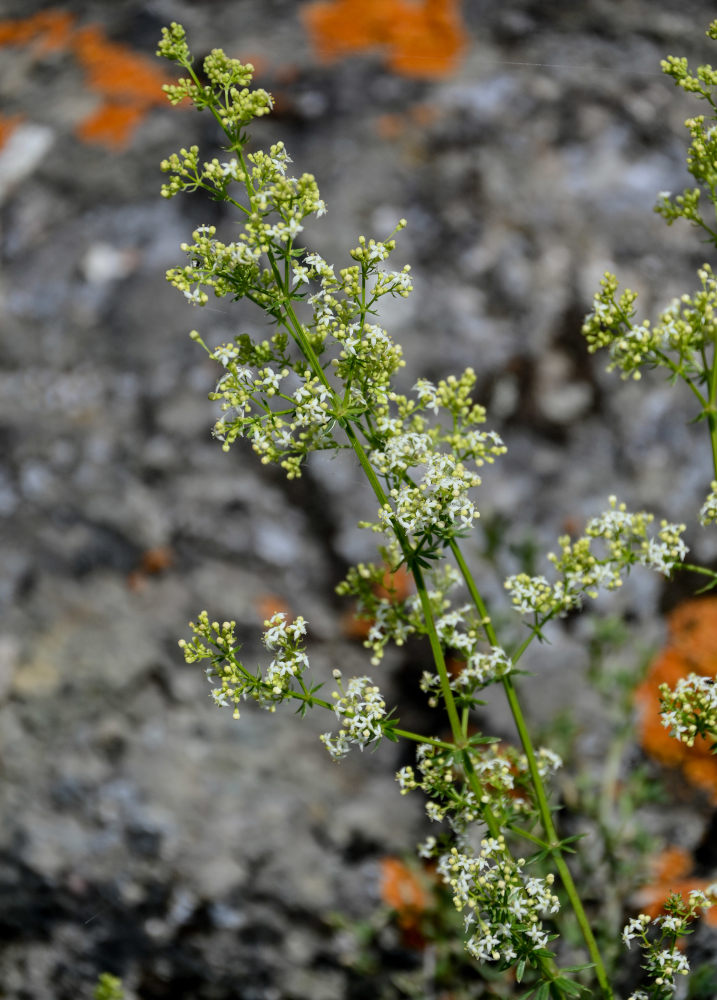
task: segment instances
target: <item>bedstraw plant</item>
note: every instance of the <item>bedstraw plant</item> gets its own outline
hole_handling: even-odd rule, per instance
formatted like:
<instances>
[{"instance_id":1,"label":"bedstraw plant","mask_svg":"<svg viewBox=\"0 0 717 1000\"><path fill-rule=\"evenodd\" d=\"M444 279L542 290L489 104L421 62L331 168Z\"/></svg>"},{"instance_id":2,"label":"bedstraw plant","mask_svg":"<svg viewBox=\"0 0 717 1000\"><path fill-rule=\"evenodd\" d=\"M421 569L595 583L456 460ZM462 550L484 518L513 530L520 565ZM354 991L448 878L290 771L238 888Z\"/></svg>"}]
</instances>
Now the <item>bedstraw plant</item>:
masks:
<instances>
[{"instance_id":1,"label":"bedstraw plant","mask_svg":"<svg viewBox=\"0 0 717 1000\"><path fill-rule=\"evenodd\" d=\"M198 225L182 248L187 261L168 272L168 280L196 307L212 296L250 300L272 323L272 335L260 342L245 334L211 348L195 330L191 334L221 371L211 397L221 408L213 433L225 451L245 437L262 463L276 463L294 480L313 451L350 452L373 490L376 506L362 526L379 536L379 558L352 568L337 589L357 601L359 613L371 622L366 642L374 671L388 644L423 636L434 666L415 680L432 704L443 708L451 736L409 731L400 726L401 706L389 706L373 676L344 677L335 669L333 692L312 680L307 648L308 622L277 613L263 624L268 666L254 670L242 660L234 621L216 622L203 610L191 625L191 638L180 642L187 662L203 664L215 703L238 716L247 699L272 712L282 705L325 712L332 721L321 740L334 760L387 739L415 744L415 763L397 772L401 794L422 793L436 832L419 846L419 855L433 860L462 918L466 949L476 962L513 973L516 994L537 1000L617 996L614 967L603 959L591 919L564 855L575 847L560 836L550 799L551 776L562 763L552 750L534 745L521 707L519 678L526 654L549 622L579 610L602 590L616 591L632 568L642 567L667 577L686 565L685 527L629 510L613 496L578 539L560 538L544 575L520 573L505 579L506 599L526 628L498 630L464 551L479 515L476 498L482 468L506 452L500 436L486 427L486 410L472 398L477 376L471 368L436 382L420 378L407 395L395 388L404 353L378 321L380 299L411 294L411 268L392 264L403 219L386 239L360 237L340 268L301 243L305 221L327 212L313 174L294 175L283 142L250 152L249 126L273 108L270 93L251 87L253 69L215 48L197 70L180 24L164 29L158 54L180 65L183 76L165 89L172 104L190 102L216 119L226 153L204 161L195 145L163 160L164 198L199 190L233 209L239 224L228 242L220 239L214 226ZM717 280L707 263L698 271L700 289L673 302L654 324L636 319L635 295L607 274L583 328L589 351L607 350L611 368L637 379L645 368L663 367L687 385L709 430L715 479L700 516L704 524L717 520ZM669 223L685 217L717 244L714 208L717 204L717 71L703 65L691 76L685 60L669 57L662 66L680 87L706 102L707 114L691 118L688 165L697 185L676 197L660 194L657 209ZM636 915L624 926L623 943L642 948L644 980L630 1000L667 998L690 966L678 943L702 910L717 901L717 888L673 898L661 916ZM717 738L717 699L713 685L695 677L664 693L664 723L683 741ZM475 729L474 709L488 685L502 687L520 739L520 749L506 749ZM582 966L563 966L561 911L578 926L586 954ZM411 575L414 589L404 599L381 588L387 574L401 567ZM449 671L448 653L463 666ZM707 34L717 40L717 20Z\"/></svg>"}]
</instances>

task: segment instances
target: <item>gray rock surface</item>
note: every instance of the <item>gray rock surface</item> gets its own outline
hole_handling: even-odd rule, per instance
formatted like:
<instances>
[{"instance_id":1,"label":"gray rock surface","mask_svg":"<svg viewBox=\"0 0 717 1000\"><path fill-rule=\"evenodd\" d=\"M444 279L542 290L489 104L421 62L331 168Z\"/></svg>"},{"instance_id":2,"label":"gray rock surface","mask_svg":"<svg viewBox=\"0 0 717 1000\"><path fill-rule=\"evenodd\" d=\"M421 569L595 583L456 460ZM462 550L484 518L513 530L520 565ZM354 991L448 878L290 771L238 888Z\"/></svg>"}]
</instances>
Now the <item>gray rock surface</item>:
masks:
<instances>
[{"instance_id":1,"label":"gray rock surface","mask_svg":"<svg viewBox=\"0 0 717 1000\"><path fill-rule=\"evenodd\" d=\"M183 665L175 642L198 609L238 621L253 663L262 614L257 598L278 599L311 622L313 672L366 671L363 650L344 636L333 590L348 562L372 555L372 539L355 527L374 507L354 468L317 460L295 488L238 447L227 457L211 439L213 370L185 333L196 325L212 343L262 323L242 306L214 302L194 313L162 277L193 225L224 216L201 198L160 200L158 161L178 146L215 141L208 124L193 114L152 105L124 148L82 142L74 130L101 102L67 45L48 51L17 43L0 48L0 94L6 114L21 119L0 150L0 540L0 803L0 994L10 1000L72 1000L89 995L98 970L125 975L130 998L297 1000L368 996L343 964L330 913L366 919L378 905L378 859L410 849L424 831L420 802L397 795L394 746L332 765L316 738L327 722L246 711L238 724L210 704L201 671ZM406 384L469 366L510 453L486 474L481 506L485 522L507 524L506 542L550 550L558 533L602 509L609 492L675 520L694 518L711 479L702 427L688 426L691 402L656 378L624 385L584 351L579 325L605 268L639 291L647 315L695 284L694 269L713 255L684 225L668 229L651 211L657 191L685 186L683 121L695 105L660 74L659 61L667 52L715 61L702 32L715 11L707 0L463 3L467 50L451 75L432 81L396 75L377 51L323 64L316 56L300 16L307 5L280 1L71 0L72 31L99 24L109 39L151 57L163 22L184 22L197 54L217 45L257 63L260 82L277 96L277 114L257 127L257 142L284 139L298 169L315 172L330 211L309 235L325 256L342 264L360 232L381 237L406 216L398 258L412 263L416 291L381 314L407 355ZM534 664L554 679L585 724L597 705L580 680L586 662L579 638L558 627ZM660 581L637 575L623 604L648 642L659 642ZM428 654L416 649L381 666L380 684L395 695ZM535 717L542 722L555 706L541 673L528 690ZM48 8L33 0L0 0L3 18L26 18ZM695 558L715 559L715 543L692 532Z\"/></svg>"}]
</instances>

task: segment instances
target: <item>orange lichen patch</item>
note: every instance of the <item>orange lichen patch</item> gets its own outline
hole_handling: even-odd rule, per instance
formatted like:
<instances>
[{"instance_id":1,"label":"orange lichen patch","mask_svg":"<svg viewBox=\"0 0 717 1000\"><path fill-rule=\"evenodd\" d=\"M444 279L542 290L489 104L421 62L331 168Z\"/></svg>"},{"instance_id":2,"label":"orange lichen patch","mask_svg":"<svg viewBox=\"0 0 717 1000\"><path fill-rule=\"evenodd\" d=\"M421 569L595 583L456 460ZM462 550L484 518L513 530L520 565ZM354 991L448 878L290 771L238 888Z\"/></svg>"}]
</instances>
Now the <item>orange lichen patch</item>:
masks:
<instances>
[{"instance_id":1,"label":"orange lichen patch","mask_svg":"<svg viewBox=\"0 0 717 1000\"><path fill-rule=\"evenodd\" d=\"M162 85L169 82L169 78L146 58L126 46L108 40L100 26L90 25L77 31L72 38L72 46L78 61L85 71L91 88L110 99L120 102L128 102L139 107L147 108L153 105L165 103L166 99L162 91Z\"/></svg>"},{"instance_id":2,"label":"orange lichen patch","mask_svg":"<svg viewBox=\"0 0 717 1000\"><path fill-rule=\"evenodd\" d=\"M413 587L413 578L411 574L404 566L400 566L397 570L393 571L387 569L383 576L381 586L378 587L376 592L378 597L389 600L393 602L401 602L407 598L412 591Z\"/></svg>"},{"instance_id":3,"label":"orange lichen patch","mask_svg":"<svg viewBox=\"0 0 717 1000\"><path fill-rule=\"evenodd\" d=\"M146 114L145 108L136 105L107 102L103 104L95 111L79 122L75 129L76 136L85 142L98 143L114 149L122 149L128 144L135 129L144 118Z\"/></svg>"},{"instance_id":4,"label":"orange lichen patch","mask_svg":"<svg viewBox=\"0 0 717 1000\"><path fill-rule=\"evenodd\" d=\"M691 673L696 673L706 676L717 676L717 597L688 600L668 615L669 638L667 646L652 664L646 679L636 692L635 698L639 713L640 738L644 749L663 764L679 768L691 784L706 791L717 804L717 759L710 751L710 743L699 739L691 749L673 738L661 722L659 688L664 682L672 688L682 678Z\"/></svg>"},{"instance_id":5,"label":"orange lichen patch","mask_svg":"<svg viewBox=\"0 0 717 1000\"><path fill-rule=\"evenodd\" d=\"M174 560L174 556L172 550L167 546L158 546L145 550L142 554L140 564L141 571L150 575L155 575L161 573L170 568Z\"/></svg>"},{"instance_id":6,"label":"orange lichen patch","mask_svg":"<svg viewBox=\"0 0 717 1000\"><path fill-rule=\"evenodd\" d=\"M378 597L396 603L403 602L413 589L413 577L404 565L393 571L387 569L383 576L381 584L377 587L375 592ZM358 618L354 613L350 612L342 617L341 627L344 635L352 639L366 639L373 623L373 619L365 618Z\"/></svg>"},{"instance_id":7,"label":"orange lichen patch","mask_svg":"<svg viewBox=\"0 0 717 1000\"><path fill-rule=\"evenodd\" d=\"M402 861L394 857L386 857L381 860L381 874L380 891L383 902L394 909L400 914L406 914L425 911L429 901L428 896L417 874Z\"/></svg>"},{"instance_id":8,"label":"orange lichen patch","mask_svg":"<svg viewBox=\"0 0 717 1000\"><path fill-rule=\"evenodd\" d=\"M171 79L148 59L127 46L109 41L101 26L91 24L76 30L74 14L58 8L45 11L23 19L0 21L0 46L12 45L29 47L36 56L66 50L72 53L84 71L88 87L102 98L101 105L76 126L76 133L83 141L103 144L114 149L126 146L136 128L152 106L165 104L162 86Z\"/></svg>"},{"instance_id":9,"label":"orange lichen patch","mask_svg":"<svg viewBox=\"0 0 717 1000\"><path fill-rule=\"evenodd\" d=\"M398 858L392 857L385 857L381 860L380 891L382 901L396 912L396 920L401 930L405 946L419 950L425 946L425 939L421 929L422 917L431 906L432 900L424 881L419 874Z\"/></svg>"},{"instance_id":10,"label":"orange lichen patch","mask_svg":"<svg viewBox=\"0 0 717 1000\"><path fill-rule=\"evenodd\" d=\"M645 751L667 766L678 766L685 758L685 746L670 736L661 721L659 688L661 684L666 683L672 687L689 672L679 654L669 647L652 663L648 676L641 686L636 690L635 697L638 710L641 743Z\"/></svg>"},{"instance_id":11,"label":"orange lichen patch","mask_svg":"<svg viewBox=\"0 0 717 1000\"><path fill-rule=\"evenodd\" d=\"M709 676L717 676L717 597L706 597L689 600L678 606L668 617L668 624L670 632L670 646L680 653L690 671Z\"/></svg>"},{"instance_id":12,"label":"orange lichen patch","mask_svg":"<svg viewBox=\"0 0 717 1000\"><path fill-rule=\"evenodd\" d=\"M23 115L16 115L8 116L0 115L0 150L4 146L10 136L23 119Z\"/></svg>"},{"instance_id":13,"label":"orange lichen patch","mask_svg":"<svg viewBox=\"0 0 717 1000\"><path fill-rule=\"evenodd\" d=\"M426 0L422 7L402 4L401 21L397 23L393 52L388 64L395 72L409 76L446 76L455 69L465 44L465 33L461 22L458 0Z\"/></svg>"},{"instance_id":14,"label":"orange lichen patch","mask_svg":"<svg viewBox=\"0 0 717 1000\"><path fill-rule=\"evenodd\" d=\"M302 15L314 46L320 58L327 61L378 47L386 51L388 65L396 72L408 76L443 76L454 70L466 42L466 32L461 20L458 0L425 0L421 3L404 0L364 0L359 4L352 0L323 0L307 5Z\"/></svg>"},{"instance_id":15,"label":"orange lichen patch","mask_svg":"<svg viewBox=\"0 0 717 1000\"><path fill-rule=\"evenodd\" d=\"M254 605L262 621L269 619L276 613L282 613L286 615L287 619L291 619L291 612L287 603L279 596L272 594L263 594L256 598Z\"/></svg>"},{"instance_id":16,"label":"orange lichen patch","mask_svg":"<svg viewBox=\"0 0 717 1000\"><path fill-rule=\"evenodd\" d=\"M0 46L16 45L26 46L34 42L34 50L40 54L63 49L66 47L75 21L75 15L67 11L57 9L41 12L24 19L0 21Z\"/></svg>"},{"instance_id":17,"label":"orange lichen patch","mask_svg":"<svg viewBox=\"0 0 717 1000\"><path fill-rule=\"evenodd\" d=\"M160 574L170 568L174 560L173 551L167 546L158 546L146 550L141 554L139 566L128 575L127 585L130 590L137 591L143 590L147 585L148 577Z\"/></svg>"},{"instance_id":18,"label":"orange lichen patch","mask_svg":"<svg viewBox=\"0 0 717 1000\"><path fill-rule=\"evenodd\" d=\"M693 861L689 852L677 845L670 845L661 852L652 862L652 873L655 880L660 883L669 883L684 879L693 867Z\"/></svg>"},{"instance_id":19,"label":"orange lichen patch","mask_svg":"<svg viewBox=\"0 0 717 1000\"><path fill-rule=\"evenodd\" d=\"M636 900L641 910L653 918L663 912L665 904L671 894L678 893L686 902L691 891L706 889L711 880L697 878L689 874L694 866L691 855L682 848L673 845L666 848L653 861L653 881L641 890ZM703 918L710 926L717 926L717 907L706 911Z\"/></svg>"},{"instance_id":20,"label":"orange lichen patch","mask_svg":"<svg viewBox=\"0 0 717 1000\"><path fill-rule=\"evenodd\" d=\"M346 638L354 640L362 640L366 639L370 630L372 622L367 619L358 618L354 612L349 611L341 616L340 624L341 632Z\"/></svg>"},{"instance_id":21,"label":"orange lichen patch","mask_svg":"<svg viewBox=\"0 0 717 1000\"><path fill-rule=\"evenodd\" d=\"M453 657L446 657L446 667L450 676L456 678L460 675L466 666L466 662L464 659L460 659Z\"/></svg>"}]
</instances>

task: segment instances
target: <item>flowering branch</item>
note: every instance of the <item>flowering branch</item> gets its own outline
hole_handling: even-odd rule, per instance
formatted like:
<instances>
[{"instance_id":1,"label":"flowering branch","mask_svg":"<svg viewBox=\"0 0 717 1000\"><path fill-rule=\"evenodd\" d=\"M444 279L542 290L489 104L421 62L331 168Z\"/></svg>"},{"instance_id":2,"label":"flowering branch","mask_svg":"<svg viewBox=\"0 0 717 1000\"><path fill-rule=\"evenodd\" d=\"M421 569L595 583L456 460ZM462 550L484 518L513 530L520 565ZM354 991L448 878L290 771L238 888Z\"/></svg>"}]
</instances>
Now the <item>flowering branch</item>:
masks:
<instances>
[{"instance_id":1,"label":"flowering branch","mask_svg":"<svg viewBox=\"0 0 717 1000\"><path fill-rule=\"evenodd\" d=\"M205 305L210 296L249 299L271 319L276 331L260 343L245 334L211 349L195 330L191 335L222 369L211 398L221 407L213 432L226 452L244 436L263 463L276 463L294 480L313 451L352 451L379 504L375 518L361 524L382 537L382 563L354 566L338 589L357 598L361 615L372 620L366 643L375 667L389 641L401 646L411 634L427 637L435 667L419 680L432 705L443 705L451 731L450 741L405 730L370 676L344 677L336 669L330 701L307 681L306 620L277 614L264 623L263 644L272 660L254 673L239 658L234 622L211 622L205 611L191 624L192 638L181 642L187 662L205 661L214 701L239 716L239 706L247 699L272 712L283 702L333 712L339 727L320 737L334 760L387 739L416 742L416 767L405 766L396 775L403 795L419 788L427 796L426 813L445 830L423 842L420 854L438 859L437 866L464 918L467 951L479 961L513 969L519 982L530 969L529 997L564 1000L587 989L572 976L591 968L600 997L613 998L609 975L569 868L551 811L547 780L561 762L555 753L533 745L514 681L518 662L549 621L576 611L602 590L617 590L632 567L641 566L668 576L685 561L684 525L663 522L654 530L652 514L630 512L612 496L607 511L589 522L582 538L559 538L559 552L548 555L555 579L518 573L504 581L513 609L528 623L529 635L511 651L502 643L459 544L480 516L475 499L481 469L507 450L497 433L484 429L485 409L471 399L477 376L471 368L437 382L419 378L408 396L393 389L393 378L405 364L401 348L374 319L383 296L407 297L411 290L410 268L389 269L402 219L386 240L359 238L342 270L297 243L307 218L327 212L313 174L290 176L291 159L281 141L264 151L246 152L249 124L272 109L271 95L251 86L252 68L214 49L203 63L206 84L198 78L182 27L174 23L163 31L158 54L178 63L189 74L165 89L172 104L188 99L211 112L226 138L228 158L201 162L196 145L164 159L164 198L199 189L237 209L241 228L228 243L218 238L216 227L199 225L182 247L188 262L167 272L169 281L195 306ZM687 383L708 423L717 477L717 280L707 264L698 272L702 289L673 303L654 325L633 323L635 295L607 274L583 329L591 352L605 347L624 377L640 378L642 368L661 366ZM590 955L591 966L560 970L549 946L560 899L552 890L555 875L529 876L512 843L517 836L553 863ZM492 737L468 734L470 714L486 686L501 684L518 731L522 750L497 748ZM680 738L711 732L715 724L702 686L664 695L668 721ZM700 118L691 122L691 171L717 201L716 140ZM664 70L711 105L717 77L702 66L695 78L672 56ZM698 195L689 191L673 200L662 195L657 208L670 222L681 215L716 236L697 212ZM402 599L377 591L386 570L406 566L416 591ZM701 513L704 524L717 518L717 479ZM456 608L448 594L462 580L471 602ZM477 824L485 835L477 852L468 833ZM447 653L460 655L463 669L449 673ZM717 39L717 21L708 32Z\"/></svg>"}]
</instances>

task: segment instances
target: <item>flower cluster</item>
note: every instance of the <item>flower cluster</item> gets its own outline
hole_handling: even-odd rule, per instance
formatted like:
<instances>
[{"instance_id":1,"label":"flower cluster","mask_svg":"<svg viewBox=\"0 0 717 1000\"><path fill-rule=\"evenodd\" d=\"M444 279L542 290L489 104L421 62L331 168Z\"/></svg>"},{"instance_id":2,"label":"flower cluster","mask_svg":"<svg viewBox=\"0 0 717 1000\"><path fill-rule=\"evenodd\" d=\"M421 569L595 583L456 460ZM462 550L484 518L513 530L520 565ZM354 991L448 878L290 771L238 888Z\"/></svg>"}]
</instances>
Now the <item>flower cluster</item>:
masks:
<instances>
[{"instance_id":1,"label":"flower cluster","mask_svg":"<svg viewBox=\"0 0 717 1000\"><path fill-rule=\"evenodd\" d=\"M364 644L372 653L372 665L379 664L390 641L402 647L410 635L426 635L427 628L418 594L401 595L390 582L394 574L387 567L398 567L400 560L395 543L379 549L385 560L383 564L362 563L350 568L345 579L336 589L338 594L357 597L356 616L371 623ZM457 612L447 613L450 606L449 592L460 580L459 573L448 564L428 570L427 577L431 584L426 596L434 619L438 624L439 636L445 648L454 646L452 639L457 633L457 620L469 611L466 607ZM475 644L477 634L470 639L471 645Z\"/></svg>"},{"instance_id":2,"label":"flower cluster","mask_svg":"<svg viewBox=\"0 0 717 1000\"><path fill-rule=\"evenodd\" d=\"M509 655L500 647L493 646L488 653L473 649L452 683L453 688L458 692L468 690L472 691L486 686L505 676L513 670L513 663Z\"/></svg>"},{"instance_id":3,"label":"flower cluster","mask_svg":"<svg viewBox=\"0 0 717 1000\"><path fill-rule=\"evenodd\" d=\"M204 288L211 288L216 296L250 297L268 306L284 293L272 266L273 258L291 250L295 238L303 229L302 222L309 215L323 215L326 210L313 175L305 173L298 178L286 176L287 164L291 162L282 143L275 143L267 153L260 151L242 156L241 163L235 158L221 164L217 159L199 166L198 147L180 151L162 162L162 169L173 174L171 182L162 189L166 198L185 190L205 188L216 198L227 197L228 186L236 181L244 189L246 199L244 228L233 242L225 243L215 238L216 228L204 225L192 233L193 243L182 243L181 248L191 260L189 265L169 269L167 279L195 304L204 305L208 298ZM299 268L293 270L293 284L298 283L303 273Z\"/></svg>"},{"instance_id":4,"label":"flower cluster","mask_svg":"<svg viewBox=\"0 0 717 1000\"><path fill-rule=\"evenodd\" d=\"M636 294L628 288L617 297L618 281L614 274L606 273L601 282L601 291L596 294L592 311L584 320L583 331L591 353L606 347L610 355L609 371L619 369L624 377L640 378L640 368L662 365L687 378L692 378L702 370L704 348L714 343L717 332L717 281L708 263L698 270L702 288L692 296L686 294L674 300L652 326L649 319L640 324L634 323Z\"/></svg>"},{"instance_id":5,"label":"flower cluster","mask_svg":"<svg viewBox=\"0 0 717 1000\"><path fill-rule=\"evenodd\" d=\"M479 514L468 492L481 484L481 478L470 466L479 468L505 453L506 449L497 433L480 429L486 418L485 409L470 398L477 377L471 367L459 377L451 376L436 385L427 379L420 379L414 387L415 399L390 392L387 405L379 410L374 435L376 445L368 456L386 483L387 501L380 510L378 522L366 524L374 530L393 533L396 525L411 539L446 538L469 529ZM424 414L428 410L444 418L429 422Z\"/></svg>"},{"instance_id":6,"label":"flower cluster","mask_svg":"<svg viewBox=\"0 0 717 1000\"><path fill-rule=\"evenodd\" d=\"M213 49L203 62L204 75L208 82L207 86L202 84L193 68L193 58L188 45L184 28L176 22L172 22L169 28L163 28L156 55L178 63L189 71L190 78L180 78L176 84L165 85L163 89L171 103L175 105L189 99L198 109L210 107L215 110L227 135L236 141L241 139L243 128L255 118L268 114L273 104L271 96L262 89L250 89L254 68L251 64L242 64L238 60L229 58L221 49Z\"/></svg>"},{"instance_id":7,"label":"flower cluster","mask_svg":"<svg viewBox=\"0 0 717 1000\"><path fill-rule=\"evenodd\" d=\"M700 522L703 526L707 526L717 521L717 480L711 482L710 492L700 510L699 515Z\"/></svg>"},{"instance_id":8,"label":"flower cluster","mask_svg":"<svg viewBox=\"0 0 717 1000\"><path fill-rule=\"evenodd\" d=\"M309 665L302 641L306 633L306 621L300 616L288 623L283 613L278 613L264 622L265 630L262 640L264 647L274 655L263 676L260 670L255 675L243 665L236 655L239 648L235 635L236 622L210 622L207 612L202 611L195 622L189 622L194 637L189 641L179 640L187 664L209 659L210 665L205 670L206 677L213 686L211 696L218 707L233 707L235 718L239 719L239 704L248 697L273 712L276 704L288 698L297 697L310 701L310 693L303 682L302 675Z\"/></svg>"},{"instance_id":9,"label":"flower cluster","mask_svg":"<svg viewBox=\"0 0 717 1000\"><path fill-rule=\"evenodd\" d=\"M666 684L660 685L661 713L662 724L668 729L673 737L688 746L693 746L698 735L711 741L717 745L717 685L714 678L698 675L693 673L678 681L673 690Z\"/></svg>"},{"instance_id":10,"label":"flower cluster","mask_svg":"<svg viewBox=\"0 0 717 1000\"><path fill-rule=\"evenodd\" d=\"M717 134L713 126L706 125L704 114L688 119L685 124L690 134L691 141L687 158L687 168L699 185L706 189L710 202L714 200L715 185L717 181ZM710 65L699 66L694 74L690 72L687 59L683 57L668 56L661 64L663 72L672 78L677 86L707 102L713 111L717 110L715 90L717 86L717 71ZM655 209L671 225L677 218L683 218L698 226L714 237L715 231L699 212L700 187L688 188L674 198L667 192L661 194ZM717 21L712 21L705 34L712 39L717 39ZM716 117L713 113L710 120L714 121Z\"/></svg>"},{"instance_id":11,"label":"flower cluster","mask_svg":"<svg viewBox=\"0 0 717 1000\"><path fill-rule=\"evenodd\" d=\"M679 894L672 894L665 904L665 914L652 918L644 912L631 919L624 928L622 936L624 944L629 948L633 940L638 940L643 951L645 960L643 966L651 982L650 991L636 990L628 1000L668 1000L674 995L676 975L689 975L690 967L687 958L677 945L677 940L691 932L691 925L702 910L710 908L717 903L717 883L704 890L692 890L686 902Z\"/></svg>"},{"instance_id":12,"label":"flower cluster","mask_svg":"<svg viewBox=\"0 0 717 1000\"><path fill-rule=\"evenodd\" d=\"M512 817L530 812L533 806L529 767L527 757L513 746L501 744L489 738L480 738L480 752L471 752L471 766L478 780L480 794L464 780L462 787L456 777L462 773L461 765L454 752L443 747L425 743L419 745L416 756L416 769L409 765L403 767L395 774L403 796L418 788L427 796L426 813L433 822L448 822L453 833L461 835L474 823L480 819L482 807L487 806L505 821ZM562 766L560 756L545 748L540 748L535 755L540 777L547 778Z\"/></svg>"},{"instance_id":13,"label":"flower cluster","mask_svg":"<svg viewBox=\"0 0 717 1000\"><path fill-rule=\"evenodd\" d=\"M450 686L456 697L457 704L467 706L474 703L473 694L506 676L513 670L513 663L509 655L500 647L491 647L489 653L479 649L479 634L475 629L465 632L459 632L454 626L454 622L463 613L469 612L469 608L464 608L445 616L436 623L438 633L447 647L460 650L460 655L466 657L464 661L456 661L460 664L451 677ZM430 694L429 705L434 708L438 703L438 694L440 690L440 678L435 672L424 671L420 684L421 690ZM446 630L446 618L451 623L450 628Z\"/></svg>"},{"instance_id":14,"label":"flower cluster","mask_svg":"<svg viewBox=\"0 0 717 1000\"><path fill-rule=\"evenodd\" d=\"M378 742L384 734L385 723L387 719L386 704L378 688L368 676L352 677L345 689L342 683L342 676L340 670L334 670L334 676L340 690L332 693L335 713L341 724L338 734L326 733L319 738L334 760L339 760L348 753L352 745L356 745L362 750L369 744Z\"/></svg>"},{"instance_id":15,"label":"flower cluster","mask_svg":"<svg viewBox=\"0 0 717 1000\"><path fill-rule=\"evenodd\" d=\"M280 384L292 374L288 367L277 370L269 365L255 370L240 365L230 359L230 347L226 344L209 355L225 364L227 369L209 398L220 401L224 415L215 422L214 433L226 452L239 436L247 436L263 464L278 463L285 471L289 479L301 477L301 463L310 452L341 447L332 435L335 419L331 406L333 398L329 388L307 370L293 377L299 386L289 393L281 391Z\"/></svg>"},{"instance_id":16,"label":"flower cluster","mask_svg":"<svg viewBox=\"0 0 717 1000\"><path fill-rule=\"evenodd\" d=\"M573 542L566 536L559 538L560 556L552 553L548 557L561 578L552 585L544 576L531 577L526 574L515 575L506 580L505 587L511 594L513 606L518 613L533 615L544 621L555 615L562 615L580 606L584 597L596 598L600 589L614 590L622 586L622 576L636 563L668 576L689 550L680 536L686 527L662 520L657 535L649 535L648 528L654 518L646 512L630 513L614 496L609 498L610 509L588 523L585 536ZM593 545L600 542L600 551L596 552Z\"/></svg>"},{"instance_id":17,"label":"flower cluster","mask_svg":"<svg viewBox=\"0 0 717 1000\"><path fill-rule=\"evenodd\" d=\"M506 968L523 959L537 965L537 956L544 957L551 937L542 922L542 917L559 912L559 900L552 890L554 878L549 874L545 879L525 876L523 859L513 859L508 852L503 837L483 839L479 854L473 857L462 853L455 847L439 859L438 871L452 892L455 906L463 915L467 935L466 948L478 961L498 963L500 968Z\"/></svg>"}]
</instances>

